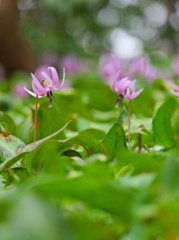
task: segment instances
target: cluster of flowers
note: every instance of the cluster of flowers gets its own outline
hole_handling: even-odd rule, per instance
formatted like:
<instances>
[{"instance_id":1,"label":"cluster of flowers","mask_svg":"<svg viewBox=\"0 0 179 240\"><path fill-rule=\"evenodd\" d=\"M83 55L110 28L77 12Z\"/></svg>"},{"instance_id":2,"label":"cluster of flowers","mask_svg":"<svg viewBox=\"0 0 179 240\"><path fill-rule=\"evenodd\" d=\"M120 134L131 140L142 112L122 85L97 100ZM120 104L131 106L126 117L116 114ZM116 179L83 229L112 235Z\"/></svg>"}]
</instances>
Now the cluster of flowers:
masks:
<instances>
[{"instance_id":1,"label":"cluster of flowers","mask_svg":"<svg viewBox=\"0 0 179 240\"><path fill-rule=\"evenodd\" d=\"M115 76L120 69L121 78L127 76L131 78L134 76L141 76L149 83L158 78L160 78L164 79L168 78L168 73L164 73L155 67L150 64L148 59L144 57L141 57L133 59L129 61L125 61L120 59L118 56L111 54L106 54L101 57L99 69L99 73L102 79L104 79L107 83L111 84ZM179 60L178 63L179 65Z\"/></svg>"},{"instance_id":2,"label":"cluster of flowers","mask_svg":"<svg viewBox=\"0 0 179 240\"><path fill-rule=\"evenodd\" d=\"M102 79L111 85L113 90L119 94L116 105L117 108L124 97L131 100L137 97L143 90L142 89L135 91L136 80L131 80L135 76L142 75L146 81L151 82L157 78L168 79L169 77L153 66L149 64L149 62L146 58L142 57L134 59L130 62L129 67L124 66L123 61L116 56L111 54L105 54L101 59L99 67L99 73ZM65 71L69 74L75 74L80 72L88 65L81 65L80 61L74 55L69 55L61 59L59 67L61 70L64 66L63 73L63 79L61 84L59 87L59 81L57 72L54 67L48 67L46 66L53 65L57 66L58 58L56 54L52 54L46 53L41 60L41 66L36 69L36 73L34 76L32 73L32 86L33 92L29 90L25 87L26 93L28 93L35 97L38 96L38 98L47 97L49 98L49 107L53 106L52 105L52 98L55 99L52 92L53 90L57 91L64 87L65 79ZM179 54L175 56L172 62L172 66L175 76L179 76L178 65L179 67ZM22 84L15 86L14 92L18 95L22 97L26 97L22 88ZM177 91L172 91L173 95L179 96L179 87L170 81L167 82Z\"/></svg>"}]
</instances>

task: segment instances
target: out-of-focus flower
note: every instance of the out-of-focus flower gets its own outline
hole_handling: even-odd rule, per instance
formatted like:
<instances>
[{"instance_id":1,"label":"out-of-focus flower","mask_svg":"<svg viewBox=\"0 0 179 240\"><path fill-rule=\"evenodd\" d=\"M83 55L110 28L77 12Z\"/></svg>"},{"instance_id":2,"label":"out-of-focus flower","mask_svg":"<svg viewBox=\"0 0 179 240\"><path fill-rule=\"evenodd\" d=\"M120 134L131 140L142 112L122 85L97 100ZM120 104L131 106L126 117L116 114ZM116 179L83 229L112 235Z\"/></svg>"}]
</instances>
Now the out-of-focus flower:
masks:
<instances>
[{"instance_id":1,"label":"out-of-focus flower","mask_svg":"<svg viewBox=\"0 0 179 240\"><path fill-rule=\"evenodd\" d=\"M172 62L172 67L173 71L176 76L179 76L179 54L175 56Z\"/></svg>"},{"instance_id":2,"label":"out-of-focus flower","mask_svg":"<svg viewBox=\"0 0 179 240\"><path fill-rule=\"evenodd\" d=\"M62 65L65 69L66 73L71 74L76 74L80 72L81 68L80 62L78 58L73 55L69 55L65 57L61 60L60 64L60 68Z\"/></svg>"},{"instance_id":3,"label":"out-of-focus flower","mask_svg":"<svg viewBox=\"0 0 179 240\"><path fill-rule=\"evenodd\" d=\"M130 80L127 78L119 78L120 74L120 72L119 71L115 78L113 82L113 83L112 87L115 92L119 93L119 94L116 105L117 108L124 97L130 100L131 100L137 97L143 90L144 89L141 89L136 92L135 89L136 80Z\"/></svg>"},{"instance_id":4,"label":"out-of-focus flower","mask_svg":"<svg viewBox=\"0 0 179 240\"><path fill-rule=\"evenodd\" d=\"M52 91L53 90L57 91L61 89L63 87L65 80L65 69L63 69L63 77L61 85L59 87L59 80L57 72L55 68L53 67L49 67L48 70L48 74L45 72L41 72L41 76L36 77L36 75L32 74L31 73L32 79L32 86L33 92L29 91L28 89L24 87L25 90L31 95L35 97L37 96L39 98L46 97L46 95L49 99L49 107L52 107L52 97L54 97ZM43 96L40 95L44 94L43 95ZM55 101L55 98L54 99Z\"/></svg>"},{"instance_id":5,"label":"out-of-focus flower","mask_svg":"<svg viewBox=\"0 0 179 240\"><path fill-rule=\"evenodd\" d=\"M57 54L53 52L45 52L45 53L41 55L40 60L40 64L44 65L53 66L57 66L58 61L59 59Z\"/></svg>"},{"instance_id":6,"label":"out-of-focus flower","mask_svg":"<svg viewBox=\"0 0 179 240\"><path fill-rule=\"evenodd\" d=\"M133 60L130 66L130 71L129 69L130 74L137 74L145 76L148 70L149 66L149 64L146 58L142 57L141 58L137 58Z\"/></svg>"},{"instance_id":7,"label":"out-of-focus flower","mask_svg":"<svg viewBox=\"0 0 179 240\"><path fill-rule=\"evenodd\" d=\"M28 93L25 91L24 90L24 86L27 84L25 84L21 82L21 83L16 84L13 89L13 94L18 97L24 99L28 97Z\"/></svg>"},{"instance_id":8,"label":"out-of-focus flower","mask_svg":"<svg viewBox=\"0 0 179 240\"><path fill-rule=\"evenodd\" d=\"M121 78L123 75L121 70L122 68L122 64L121 59L120 59L116 56L111 54L107 54L103 56L102 56L100 61L99 72L100 75L102 79L104 79L107 83L111 83L116 75L119 71L120 69Z\"/></svg>"},{"instance_id":9,"label":"out-of-focus flower","mask_svg":"<svg viewBox=\"0 0 179 240\"><path fill-rule=\"evenodd\" d=\"M37 69L36 67L35 74L35 75L37 79L41 79L42 77L41 73L44 72L48 75L49 73L49 69L48 71L49 65L40 65L40 67L39 65Z\"/></svg>"},{"instance_id":10,"label":"out-of-focus flower","mask_svg":"<svg viewBox=\"0 0 179 240\"><path fill-rule=\"evenodd\" d=\"M179 86L170 81L167 81L170 86L175 90L177 91L175 91L171 90L171 93L176 96L179 96Z\"/></svg>"},{"instance_id":11,"label":"out-of-focus flower","mask_svg":"<svg viewBox=\"0 0 179 240\"><path fill-rule=\"evenodd\" d=\"M141 75L146 81L150 83L154 81L155 79L159 78L166 79L168 77L166 72L161 72L161 71L155 67L151 65L147 59L143 57L141 57L133 60L130 65L129 74L132 77L136 75Z\"/></svg>"},{"instance_id":12,"label":"out-of-focus flower","mask_svg":"<svg viewBox=\"0 0 179 240\"><path fill-rule=\"evenodd\" d=\"M142 147L141 149L137 146L134 150L134 152L139 152L143 153L147 150L146 149Z\"/></svg>"}]
</instances>

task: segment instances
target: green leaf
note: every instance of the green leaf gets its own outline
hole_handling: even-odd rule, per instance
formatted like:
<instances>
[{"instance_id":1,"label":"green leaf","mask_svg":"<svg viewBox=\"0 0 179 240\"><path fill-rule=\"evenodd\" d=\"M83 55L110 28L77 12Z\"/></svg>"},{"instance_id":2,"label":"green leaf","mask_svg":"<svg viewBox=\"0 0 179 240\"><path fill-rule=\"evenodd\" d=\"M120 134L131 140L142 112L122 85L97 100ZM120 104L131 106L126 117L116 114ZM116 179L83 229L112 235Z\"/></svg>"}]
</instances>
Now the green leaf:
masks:
<instances>
[{"instance_id":1,"label":"green leaf","mask_svg":"<svg viewBox=\"0 0 179 240\"><path fill-rule=\"evenodd\" d=\"M40 178L38 183L33 183L37 186L34 186L38 193L39 191L47 196L55 196L60 198L65 197L69 197L79 201L83 201L94 208L101 209L109 213L114 214L118 216L123 220L130 223L130 215L131 207L134 197L134 192L129 189L124 188L119 184L115 184L109 183L107 179L103 178L94 177L93 175L84 175L84 176L68 179L49 178L48 176L43 176L41 184L40 182Z\"/></svg>"},{"instance_id":2,"label":"green leaf","mask_svg":"<svg viewBox=\"0 0 179 240\"><path fill-rule=\"evenodd\" d=\"M153 125L154 139L156 144L163 146L167 148L170 148L175 146L175 143L173 130L171 124L171 119L174 112L176 108L176 100L173 98L169 98L159 109L157 112L157 113L153 120Z\"/></svg>"},{"instance_id":3,"label":"green leaf","mask_svg":"<svg viewBox=\"0 0 179 240\"><path fill-rule=\"evenodd\" d=\"M87 135L96 139L100 140L104 138L105 134L104 132L98 129L90 128L91 129L87 129L80 132L80 135Z\"/></svg>"},{"instance_id":4,"label":"green leaf","mask_svg":"<svg viewBox=\"0 0 179 240\"><path fill-rule=\"evenodd\" d=\"M0 129L0 158L1 162L5 161L5 160L10 158L19 153L25 145L21 140L10 134L4 129Z\"/></svg>"},{"instance_id":5,"label":"green leaf","mask_svg":"<svg viewBox=\"0 0 179 240\"><path fill-rule=\"evenodd\" d=\"M117 123L113 125L109 131L106 136L102 141L102 142L106 148L108 152L108 157L110 160L114 158L115 154L119 154L127 150L126 148L126 144L125 135L124 131L122 127L119 123Z\"/></svg>"},{"instance_id":6,"label":"green leaf","mask_svg":"<svg viewBox=\"0 0 179 240\"><path fill-rule=\"evenodd\" d=\"M15 122L13 120L7 113L0 111L0 125L4 126L2 127L4 128L9 132L12 134L15 134L16 126Z\"/></svg>"},{"instance_id":7,"label":"green leaf","mask_svg":"<svg viewBox=\"0 0 179 240\"><path fill-rule=\"evenodd\" d=\"M10 167L15 163L21 159L22 157L28 153L32 152L33 151L40 145L46 141L55 137L62 131L63 131L63 129L72 121L69 121L65 126L56 132L50 135L49 136L37 141L27 145L22 148L21 151L20 151L16 154L14 154L15 156L9 158L4 162L0 165L0 172L6 171L5 170L6 167Z\"/></svg>"},{"instance_id":8,"label":"green leaf","mask_svg":"<svg viewBox=\"0 0 179 240\"><path fill-rule=\"evenodd\" d=\"M99 153L106 154L107 152L106 148L103 143L102 143L94 138L90 136L86 135L84 135L80 134L72 138L65 141L60 142L59 151L60 149L61 153L65 151L65 150L72 149L70 148L76 146L81 146L85 151L87 153L83 154L83 156L84 158L89 156L93 154Z\"/></svg>"}]
</instances>

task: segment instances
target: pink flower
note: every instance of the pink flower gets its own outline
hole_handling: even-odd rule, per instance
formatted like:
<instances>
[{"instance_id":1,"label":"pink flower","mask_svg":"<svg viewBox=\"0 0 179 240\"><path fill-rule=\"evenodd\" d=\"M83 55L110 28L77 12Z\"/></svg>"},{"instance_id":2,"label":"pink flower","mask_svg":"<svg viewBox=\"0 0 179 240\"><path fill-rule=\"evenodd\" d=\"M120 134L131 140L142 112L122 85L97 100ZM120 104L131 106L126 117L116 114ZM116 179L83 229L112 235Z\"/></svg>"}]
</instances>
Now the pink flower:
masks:
<instances>
[{"instance_id":1,"label":"pink flower","mask_svg":"<svg viewBox=\"0 0 179 240\"><path fill-rule=\"evenodd\" d=\"M139 58L135 59L134 59L131 64L130 69L130 74L137 74L142 75L146 76L145 75L148 70L149 64L146 58L142 57Z\"/></svg>"},{"instance_id":2,"label":"pink flower","mask_svg":"<svg viewBox=\"0 0 179 240\"><path fill-rule=\"evenodd\" d=\"M72 55L67 55L69 56L65 56L62 60L61 59L60 66L63 66L68 74L76 74L80 72L80 67L81 69L80 63L78 58Z\"/></svg>"},{"instance_id":3,"label":"pink flower","mask_svg":"<svg viewBox=\"0 0 179 240\"><path fill-rule=\"evenodd\" d=\"M174 58L172 62L172 68L173 70L175 75L178 76L179 76L179 52Z\"/></svg>"},{"instance_id":4,"label":"pink flower","mask_svg":"<svg viewBox=\"0 0 179 240\"><path fill-rule=\"evenodd\" d=\"M129 80L126 76L126 78L119 79L120 73L119 71L115 78L113 82L113 83L112 87L115 92L119 93L119 95L117 101L116 107L118 107L120 103L124 97L130 100L131 100L137 97L143 90L144 89L141 89L136 92L135 93L135 88L136 80Z\"/></svg>"},{"instance_id":5,"label":"pink flower","mask_svg":"<svg viewBox=\"0 0 179 240\"><path fill-rule=\"evenodd\" d=\"M61 85L59 87L59 80L57 72L55 68L53 67L49 67L48 70L48 74L45 72L41 72L41 76L40 77L33 74L31 74L32 78L32 86L33 92L29 91L28 89L24 87L25 90L31 95L35 97L37 96L39 98L46 97L46 95L49 99L49 107L52 107L52 97L54 97L52 91L53 90L57 91L61 89L63 87L65 80L65 69L63 69L63 77ZM40 95L44 94L43 95L43 96ZM54 99L55 101L55 98Z\"/></svg>"},{"instance_id":6,"label":"pink flower","mask_svg":"<svg viewBox=\"0 0 179 240\"><path fill-rule=\"evenodd\" d=\"M25 84L21 82L21 83L16 84L14 88L13 89L13 94L18 97L24 99L28 97L28 93L24 91L24 86Z\"/></svg>"},{"instance_id":7,"label":"pink flower","mask_svg":"<svg viewBox=\"0 0 179 240\"><path fill-rule=\"evenodd\" d=\"M179 96L179 86L170 81L167 81L169 84L173 89L176 90L176 91L171 90L171 93L176 96ZM176 92L176 91L178 91Z\"/></svg>"},{"instance_id":8,"label":"pink flower","mask_svg":"<svg viewBox=\"0 0 179 240\"><path fill-rule=\"evenodd\" d=\"M100 63L99 69L99 73L102 79L103 79L109 83L112 82L112 81L118 72L120 68L121 71L122 65L121 59L120 59L116 56L111 54L107 54L103 56L102 57ZM122 72L121 74L123 75Z\"/></svg>"},{"instance_id":9,"label":"pink flower","mask_svg":"<svg viewBox=\"0 0 179 240\"><path fill-rule=\"evenodd\" d=\"M49 67L49 65L56 66L58 62L58 58L59 59L57 54L53 52L46 52L42 54L40 58L40 64L44 65L48 65Z\"/></svg>"}]
</instances>

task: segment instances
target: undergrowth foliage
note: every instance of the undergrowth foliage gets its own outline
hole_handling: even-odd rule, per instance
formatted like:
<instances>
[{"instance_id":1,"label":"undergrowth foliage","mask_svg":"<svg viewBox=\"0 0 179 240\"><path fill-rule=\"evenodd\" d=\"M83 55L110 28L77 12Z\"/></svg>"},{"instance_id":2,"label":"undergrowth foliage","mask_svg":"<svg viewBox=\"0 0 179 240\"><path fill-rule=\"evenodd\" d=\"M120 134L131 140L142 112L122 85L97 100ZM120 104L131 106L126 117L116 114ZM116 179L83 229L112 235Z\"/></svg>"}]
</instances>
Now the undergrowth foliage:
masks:
<instances>
[{"instance_id":1,"label":"undergrowth foliage","mask_svg":"<svg viewBox=\"0 0 179 240\"><path fill-rule=\"evenodd\" d=\"M128 150L128 123L127 99L123 100L118 109L114 108L117 95L105 84L98 79L89 75L82 75L75 78L72 83L73 87L55 94L56 100L53 104L53 108L49 108L46 99L40 99L38 109L37 141L33 142L34 107L33 99L29 98L22 102L15 99L11 105L1 105L0 120L0 236L1 240L50 240L62 239L69 240L78 239L82 240L145 239L176 239L179 235L178 209L179 203L179 186L178 182L179 162L178 146L179 142L179 105L177 97L171 96L168 85L159 79L148 85L140 81L141 87L146 86L142 94L132 101L132 110L130 131L131 137L131 146ZM7 101L12 98L7 91Z\"/></svg>"}]
</instances>

